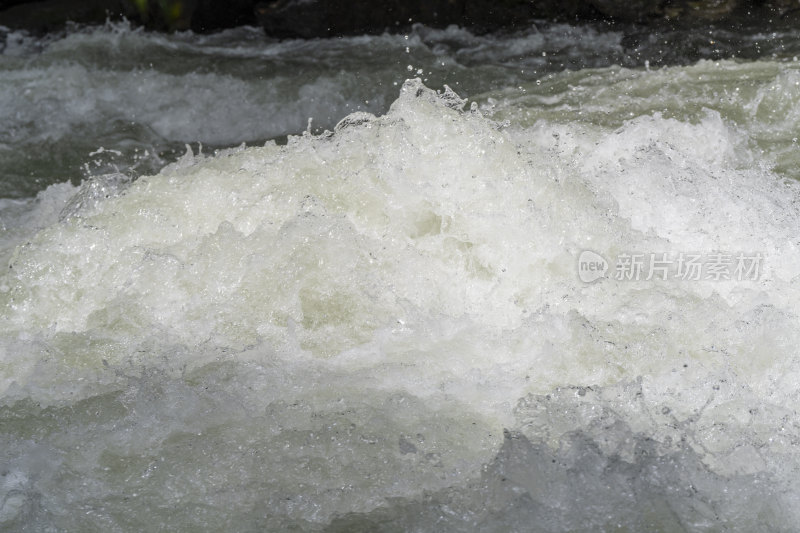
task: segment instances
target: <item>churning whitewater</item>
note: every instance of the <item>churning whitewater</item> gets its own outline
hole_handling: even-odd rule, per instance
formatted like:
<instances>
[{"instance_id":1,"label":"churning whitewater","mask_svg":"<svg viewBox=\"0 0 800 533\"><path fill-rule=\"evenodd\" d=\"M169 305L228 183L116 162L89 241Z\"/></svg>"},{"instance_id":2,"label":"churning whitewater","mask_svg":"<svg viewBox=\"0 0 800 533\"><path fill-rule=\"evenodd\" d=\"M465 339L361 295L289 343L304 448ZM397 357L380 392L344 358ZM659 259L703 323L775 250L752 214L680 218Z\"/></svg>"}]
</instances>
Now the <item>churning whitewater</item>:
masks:
<instances>
[{"instance_id":1,"label":"churning whitewater","mask_svg":"<svg viewBox=\"0 0 800 533\"><path fill-rule=\"evenodd\" d=\"M729 61L652 69L611 67L548 74L519 88L496 90L469 102L447 87L435 91L418 79L406 80L386 113L355 112L327 130L249 146L186 154L152 175L94 174L80 185L53 183L33 197L2 200L0 312L0 529L25 531L575 531L789 531L800 521L799 324L800 253L796 134L800 70L795 60Z\"/></svg>"}]
</instances>

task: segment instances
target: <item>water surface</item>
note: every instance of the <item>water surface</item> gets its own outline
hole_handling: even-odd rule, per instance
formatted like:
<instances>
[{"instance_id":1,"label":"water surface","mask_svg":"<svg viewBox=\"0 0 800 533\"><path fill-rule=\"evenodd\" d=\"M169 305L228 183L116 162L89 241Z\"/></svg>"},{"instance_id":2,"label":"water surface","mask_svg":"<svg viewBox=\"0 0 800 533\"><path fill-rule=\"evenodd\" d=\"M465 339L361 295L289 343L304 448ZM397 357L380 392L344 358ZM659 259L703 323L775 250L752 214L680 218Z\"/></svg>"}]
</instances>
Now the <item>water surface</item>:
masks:
<instances>
[{"instance_id":1,"label":"water surface","mask_svg":"<svg viewBox=\"0 0 800 533\"><path fill-rule=\"evenodd\" d=\"M792 33L717 34L692 40L683 55L628 32L559 25L506 36L475 36L457 28L335 40L273 42L248 27L212 36L148 34L122 26L76 30L41 40L8 32L0 62L0 258L0 527L20 531L575 531L790 531L798 521L798 277L800 273L797 134L800 75ZM606 267L598 279L588 279L581 257ZM685 262L696 255L696 277Z\"/></svg>"}]
</instances>

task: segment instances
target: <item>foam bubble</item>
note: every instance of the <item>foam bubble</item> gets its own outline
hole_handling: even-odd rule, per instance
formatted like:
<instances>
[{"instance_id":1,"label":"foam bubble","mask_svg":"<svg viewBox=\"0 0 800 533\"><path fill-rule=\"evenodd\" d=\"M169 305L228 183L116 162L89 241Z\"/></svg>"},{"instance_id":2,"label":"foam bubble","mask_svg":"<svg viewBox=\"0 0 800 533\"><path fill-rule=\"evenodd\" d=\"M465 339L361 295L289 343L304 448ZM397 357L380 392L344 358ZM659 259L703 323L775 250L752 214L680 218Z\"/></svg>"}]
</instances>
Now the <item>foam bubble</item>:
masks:
<instances>
[{"instance_id":1,"label":"foam bubble","mask_svg":"<svg viewBox=\"0 0 800 533\"><path fill-rule=\"evenodd\" d=\"M192 516L192 509L223 504L245 518L237 525L316 527L346 513L367 513L401 497L414 509L451 505L465 513L471 502L487 498L513 522L541 509L558 526L553 496L538 489L537 475L559 487L558 501L596 502L608 510L636 500L629 527L639 527L652 510L660 523L718 524L712 513L694 506L692 497L669 496L678 519L655 504L682 484L697 484L705 501L722 502L728 486L748 496L747 484L766 480L788 490L796 460L789 449L796 434L788 411L797 401L797 247L793 242L798 188L756 164L758 153L736 126L712 110L693 122L652 113L606 129L577 122L502 125L484 117L451 91L434 92L412 79L384 116L360 114L340 122L333 133L292 137L286 146L245 147L211 157L189 153L160 173L127 183L90 182L79 191L62 218L20 243L1 279L0 382L6 402L4 417L34 417L36 430L70 440L48 420L84 427L95 438L66 459L93 487L83 501L112 522L129 520L158 501L171 503L156 518L165 524L222 524L222 515ZM624 253L759 252L764 268L754 279L618 279L612 274L585 284L576 268L586 249L610 261ZM72 480L51 478L39 490L78 495ZM585 475L586 487L575 487L551 459ZM762 502L771 524L791 523L787 515ZM609 471L620 498L602 495ZM266 501L272 511L260 521L249 514ZM736 522L736 507L720 507L726 524ZM131 493L131 505L118 507L120 486ZM85 528L92 519L65 518L73 529ZM518 471L509 490L503 478ZM519 446L508 439L525 434Z\"/></svg>"}]
</instances>

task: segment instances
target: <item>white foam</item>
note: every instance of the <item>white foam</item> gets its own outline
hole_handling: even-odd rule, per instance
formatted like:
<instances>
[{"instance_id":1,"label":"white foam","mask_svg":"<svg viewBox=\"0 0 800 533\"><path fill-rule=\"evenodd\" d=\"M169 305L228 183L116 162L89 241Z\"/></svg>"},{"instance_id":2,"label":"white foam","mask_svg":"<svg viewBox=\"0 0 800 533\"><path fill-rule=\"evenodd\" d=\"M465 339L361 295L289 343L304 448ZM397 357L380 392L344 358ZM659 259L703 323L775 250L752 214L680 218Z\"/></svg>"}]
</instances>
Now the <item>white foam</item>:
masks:
<instances>
[{"instance_id":1,"label":"white foam","mask_svg":"<svg viewBox=\"0 0 800 533\"><path fill-rule=\"evenodd\" d=\"M590 426L588 409L614 410L628 428L613 435L646 434L662 443L661 454L686 449L719 475L742 471L753 448L765 460L755 469L790 483L775 466L787 457L798 463L787 447L797 430L784 424L786 438L775 439L775 427L797 403L798 248L794 240L798 190L752 162L758 157L743 132L710 110L696 124L654 114L630 120L611 132L579 123L503 127L462 106L454 93L438 94L411 80L385 116L355 115L332 134L292 137L287 145L236 150L214 157L187 155L180 162L104 197L87 190L67 216L20 244L2 278L0 384L7 400L27 398L56 406L123 387L126 424L145 423L149 431L117 430L86 452L85 461L111 447L123 455L163 446L174 454L182 432L213 432L217 422L233 434L220 434L224 469L242 468L229 446L243 438L227 421L266 417L253 435L273 456L264 498L275 498L279 516L321 523L344 511L368 512L389 497L413 497L472 479L503 445L502 427L514 427L555 447L568 432ZM580 281L576 260L588 248L608 258L622 252L760 252L765 270L757 280ZM539 412L519 402L569 386L611 391L574 406L543 435L531 421ZM294 467L296 460L316 466L315 485L302 485L308 474ZM199 390L198 381L234 399L231 404ZM217 374L217 364L238 369ZM300 500L277 500L282 491Z\"/></svg>"}]
</instances>

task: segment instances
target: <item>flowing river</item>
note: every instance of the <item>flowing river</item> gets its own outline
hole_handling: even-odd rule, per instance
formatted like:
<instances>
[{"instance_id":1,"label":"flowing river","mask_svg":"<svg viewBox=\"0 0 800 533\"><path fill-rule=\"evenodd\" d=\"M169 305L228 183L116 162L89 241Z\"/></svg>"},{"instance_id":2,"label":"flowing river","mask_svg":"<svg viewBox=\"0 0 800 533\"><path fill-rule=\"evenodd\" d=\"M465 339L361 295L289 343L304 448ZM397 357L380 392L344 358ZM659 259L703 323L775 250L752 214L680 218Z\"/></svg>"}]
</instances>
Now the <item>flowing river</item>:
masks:
<instances>
[{"instance_id":1,"label":"flowing river","mask_svg":"<svg viewBox=\"0 0 800 533\"><path fill-rule=\"evenodd\" d=\"M800 31L625 32L599 26L551 25L493 37L417 26L407 34L278 42L249 27L211 35L145 33L120 23L40 37L0 31L0 531L283 531L338 532L794 531L800 521L800 84Z\"/></svg>"}]
</instances>

